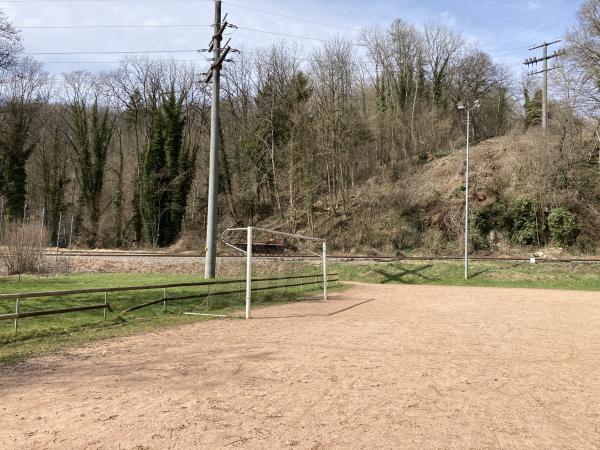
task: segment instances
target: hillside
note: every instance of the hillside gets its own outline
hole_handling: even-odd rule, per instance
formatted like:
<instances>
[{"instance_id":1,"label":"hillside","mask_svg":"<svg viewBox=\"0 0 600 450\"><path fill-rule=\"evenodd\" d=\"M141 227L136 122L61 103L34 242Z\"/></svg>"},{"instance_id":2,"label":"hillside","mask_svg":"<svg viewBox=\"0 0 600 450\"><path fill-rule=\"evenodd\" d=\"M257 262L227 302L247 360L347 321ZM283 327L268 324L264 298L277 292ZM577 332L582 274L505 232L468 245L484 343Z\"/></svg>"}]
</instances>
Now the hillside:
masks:
<instances>
[{"instance_id":1,"label":"hillside","mask_svg":"<svg viewBox=\"0 0 600 450\"><path fill-rule=\"evenodd\" d=\"M586 155L571 151L567 157L557 150L555 136L546 138L537 133L510 135L481 142L471 149L471 226L473 250L481 254L508 255L530 255L535 252L556 256L566 253L588 254L595 253L598 240L599 216L593 202L599 189L600 175L597 162L586 160ZM415 166L411 166L396 174L382 173L356 185L345 212L334 213L322 207L318 214L316 232L330 236L335 250L346 253L387 254L424 254L459 255L462 250L464 219L464 150L460 150ZM560 233L560 226L566 227L564 219L550 228L548 220L558 208L575 217L575 229ZM266 226L290 229L288 224L272 218L262 222ZM565 178L563 185L557 182L558 177Z\"/></svg>"}]
</instances>

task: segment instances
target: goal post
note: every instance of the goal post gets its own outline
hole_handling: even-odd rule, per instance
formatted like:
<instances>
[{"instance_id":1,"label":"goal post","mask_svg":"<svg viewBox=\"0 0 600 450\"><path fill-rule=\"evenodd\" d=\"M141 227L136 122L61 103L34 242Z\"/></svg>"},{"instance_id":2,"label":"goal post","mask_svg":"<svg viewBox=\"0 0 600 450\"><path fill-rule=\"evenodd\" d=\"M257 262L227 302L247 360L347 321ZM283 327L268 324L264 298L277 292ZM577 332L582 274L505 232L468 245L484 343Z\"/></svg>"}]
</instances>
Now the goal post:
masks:
<instances>
[{"instance_id":1,"label":"goal post","mask_svg":"<svg viewBox=\"0 0 600 450\"><path fill-rule=\"evenodd\" d=\"M323 290L323 299L325 302L328 298L327 243L326 239L306 236L298 234L288 233L250 226L246 228L231 228L224 231L222 237L224 244L246 255L246 287L245 310L245 315L246 319L250 319L251 315L252 293L252 272L253 248L255 235L255 231L307 241L318 242L322 244L322 254L320 255L311 251L314 255L321 258L322 264ZM235 232L246 232L246 244L245 249L227 241L225 238L227 234Z\"/></svg>"}]
</instances>

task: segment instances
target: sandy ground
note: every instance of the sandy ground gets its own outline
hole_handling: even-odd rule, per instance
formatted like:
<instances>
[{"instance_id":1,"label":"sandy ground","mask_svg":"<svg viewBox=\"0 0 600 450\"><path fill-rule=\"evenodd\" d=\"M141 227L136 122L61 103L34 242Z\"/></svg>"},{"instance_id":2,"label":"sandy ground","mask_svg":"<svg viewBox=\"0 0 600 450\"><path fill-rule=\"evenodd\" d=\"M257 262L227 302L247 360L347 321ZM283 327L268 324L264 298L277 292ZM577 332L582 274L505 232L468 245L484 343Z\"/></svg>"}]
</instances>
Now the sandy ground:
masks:
<instances>
[{"instance_id":1,"label":"sandy ground","mask_svg":"<svg viewBox=\"0 0 600 450\"><path fill-rule=\"evenodd\" d=\"M592 293L471 288L355 285L350 291L334 294L332 302L292 304L255 311L258 318L248 322L235 320L204 322L185 327L99 343L61 355L34 360L16 367L0 369L0 448L12 449L75 448L80 449L301 448L305 449L362 448L560 448L571 449L600 448L600 295Z\"/></svg>"}]
</instances>

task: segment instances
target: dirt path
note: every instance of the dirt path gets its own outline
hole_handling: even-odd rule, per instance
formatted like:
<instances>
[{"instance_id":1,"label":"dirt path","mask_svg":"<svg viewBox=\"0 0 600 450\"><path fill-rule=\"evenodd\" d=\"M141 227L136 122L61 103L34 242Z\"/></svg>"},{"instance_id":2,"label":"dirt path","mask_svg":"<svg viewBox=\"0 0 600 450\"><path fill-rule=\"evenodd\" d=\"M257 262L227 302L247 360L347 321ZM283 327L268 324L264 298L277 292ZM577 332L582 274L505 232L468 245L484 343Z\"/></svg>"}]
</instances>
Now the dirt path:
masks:
<instances>
[{"instance_id":1,"label":"dirt path","mask_svg":"<svg viewBox=\"0 0 600 450\"><path fill-rule=\"evenodd\" d=\"M15 369L0 368L0 447L9 449L76 448L105 449L276 448L287 447L308 448L600 448L600 295L593 293L465 288L357 285L351 290L336 294L330 303L293 304L256 311L261 318L250 321L215 321L97 344L68 354L34 360Z\"/></svg>"}]
</instances>

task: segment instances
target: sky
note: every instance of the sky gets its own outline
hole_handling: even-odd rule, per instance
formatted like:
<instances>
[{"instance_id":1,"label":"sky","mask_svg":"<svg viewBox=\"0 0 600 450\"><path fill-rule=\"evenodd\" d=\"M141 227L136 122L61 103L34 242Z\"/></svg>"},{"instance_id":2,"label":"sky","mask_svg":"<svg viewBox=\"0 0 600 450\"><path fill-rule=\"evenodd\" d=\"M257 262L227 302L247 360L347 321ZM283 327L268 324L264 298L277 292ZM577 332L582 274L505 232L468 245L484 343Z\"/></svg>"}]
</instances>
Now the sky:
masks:
<instances>
[{"instance_id":1,"label":"sky","mask_svg":"<svg viewBox=\"0 0 600 450\"><path fill-rule=\"evenodd\" d=\"M470 43L475 44L492 55L495 61L504 64L516 73L521 73L523 59L537 55L527 50L531 46L562 37L576 22L576 13L583 0L331 0L327 1L307 0L223 0L223 12L229 14L228 21L240 27L231 34L232 46L247 51L283 40L294 43L307 54L320 45L320 41L252 31L248 29L319 39L342 37L357 39L360 28L374 24L389 25L396 17L420 27L428 21L445 23L462 32ZM199 67L207 66L206 55L192 50L207 48L211 35L210 25L214 18L214 6L211 0L0 0L0 7L16 27L21 28L26 52L46 64L47 71L58 72L83 69L97 71L114 67L123 54L67 54L74 52L110 52L177 51L168 55L176 59L198 61ZM34 27L91 26L166 26L161 28L38 28ZM171 25L204 25L197 27L165 27ZM53 52L66 54L41 54Z\"/></svg>"}]
</instances>

